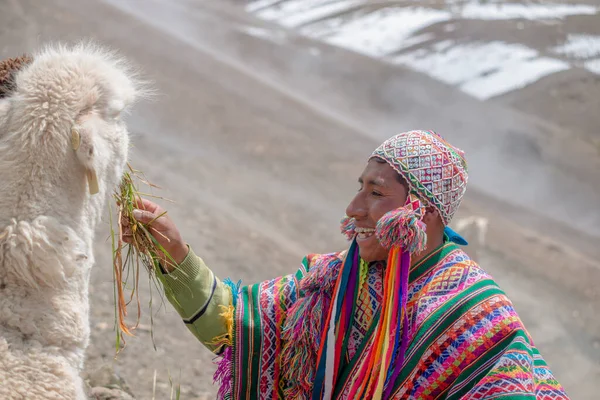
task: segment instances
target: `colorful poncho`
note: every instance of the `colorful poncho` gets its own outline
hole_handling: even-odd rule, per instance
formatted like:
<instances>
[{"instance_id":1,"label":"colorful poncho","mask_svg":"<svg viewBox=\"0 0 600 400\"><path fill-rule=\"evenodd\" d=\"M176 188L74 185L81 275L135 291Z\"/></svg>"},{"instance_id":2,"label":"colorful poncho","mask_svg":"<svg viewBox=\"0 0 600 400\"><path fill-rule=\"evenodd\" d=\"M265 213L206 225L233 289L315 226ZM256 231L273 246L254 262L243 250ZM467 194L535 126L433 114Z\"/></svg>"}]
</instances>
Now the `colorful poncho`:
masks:
<instances>
[{"instance_id":1,"label":"colorful poncho","mask_svg":"<svg viewBox=\"0 0 600 400\"><path fill-rule=\"evenodd\" d=\"M386 383L387 399L473 399L512 398L568 399L566 393L553 376L518 316L512 304L490 276L453 243L447 242L410 269L407 302L408 344L401 368L397 371L386 371L395 378ZM227 339L217 376L222 385L219 398L244 399L314 399L313 389L320 342L337 280L345 253L306 256L298 273L241 288L233 286L234 302L232 334ZM373 342L373 331L381 315L382 263L366 264L360 260L360 274L355 280L356 294L351 324L344 339L343 357L337 368L332 399L351 399L349 391L358 378L358 368Z\"/></svg>"}]
</instances>

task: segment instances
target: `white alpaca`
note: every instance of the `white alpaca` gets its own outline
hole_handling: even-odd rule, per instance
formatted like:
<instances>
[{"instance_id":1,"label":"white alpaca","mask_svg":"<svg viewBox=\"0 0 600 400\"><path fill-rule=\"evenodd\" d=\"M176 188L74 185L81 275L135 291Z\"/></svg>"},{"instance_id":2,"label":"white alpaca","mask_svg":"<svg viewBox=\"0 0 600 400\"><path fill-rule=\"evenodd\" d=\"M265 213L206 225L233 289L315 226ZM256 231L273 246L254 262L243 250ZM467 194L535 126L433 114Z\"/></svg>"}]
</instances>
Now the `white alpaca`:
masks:
<instances>
[{"instance_id":1,"label":"white alpaca","mask_svg":"<svg viewBox=\"0 0 600 400\"><path fill-rule=\"evenodd\" d=\"M127 159L129 141L126 126L119 118L124 109L139 95L139 88L130 69L120 60L110 53L90 45L79 45L72 48L59 46L47 48L33 57L33 61L16 74L15 87L7 97L0 99L0 400L33 399L85 399L84 386L80 375L89 338L89 316L88 281L94 260L92 248L94 233L102 214L107 211L107 201L120 181Z\"/></svg>"}]
</instances>

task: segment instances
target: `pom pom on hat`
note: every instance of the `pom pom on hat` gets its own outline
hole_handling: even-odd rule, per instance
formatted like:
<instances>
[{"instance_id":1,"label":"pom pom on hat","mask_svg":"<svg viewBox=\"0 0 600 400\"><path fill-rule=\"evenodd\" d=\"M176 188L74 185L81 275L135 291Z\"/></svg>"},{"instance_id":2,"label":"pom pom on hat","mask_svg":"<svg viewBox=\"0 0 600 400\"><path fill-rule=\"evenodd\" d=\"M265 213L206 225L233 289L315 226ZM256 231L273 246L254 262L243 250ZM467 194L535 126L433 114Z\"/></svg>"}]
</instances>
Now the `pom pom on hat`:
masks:
<instances>
[{"instance_id":1,"label":"pom pom on hat","mask_svg":"<svg viewBox=\"0 0 600 400\"><path fill-rule=\"evenodd\" d=\"M411 254L422 252L426 247L427 239L426 231L426 226L420 219L418 213L409 206L404 206L387 213L377 222L376 234L379 241L384 248L390 249L394 247L398 247L403 249Z\"/></svg>"},{"instance_id":2,"label":"pom pom on hat","mask_svg":"<svg viewBox=\"0 0 600 400\"><path fill-rule=\"evenodd\" d=\"M340 222L340 228L341 232L349 241L353 239L356 233L355 230L355 219L347 216L345 216Z\"/></svg>"}]
</instances>

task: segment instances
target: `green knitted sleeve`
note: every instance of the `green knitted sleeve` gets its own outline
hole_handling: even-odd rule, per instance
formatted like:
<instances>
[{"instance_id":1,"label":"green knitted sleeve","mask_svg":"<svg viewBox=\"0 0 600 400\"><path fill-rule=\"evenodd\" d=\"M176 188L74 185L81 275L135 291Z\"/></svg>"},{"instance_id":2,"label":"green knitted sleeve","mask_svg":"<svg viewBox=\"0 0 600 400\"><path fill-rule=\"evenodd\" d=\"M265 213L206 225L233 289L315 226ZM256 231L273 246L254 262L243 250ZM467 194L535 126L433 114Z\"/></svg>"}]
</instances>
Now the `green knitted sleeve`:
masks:
<instances>
[{"instance_id":1,"label":"green knitted sleeve","mask_svg":"<svg viewBox=\"0 0 600 400\"><path fill-rule=\"evenodd\" d=\"M228 334L228 327L226 314L232 304L232 296L231 289L218 278L205 264L203 260L190 249L186 258L172 273L166 273L158 272L157 275L163 285L166 297L180 315L189 330L208 348L213 352L217 350L216 342L218 338Z\"/></svg>"}]
</instances>

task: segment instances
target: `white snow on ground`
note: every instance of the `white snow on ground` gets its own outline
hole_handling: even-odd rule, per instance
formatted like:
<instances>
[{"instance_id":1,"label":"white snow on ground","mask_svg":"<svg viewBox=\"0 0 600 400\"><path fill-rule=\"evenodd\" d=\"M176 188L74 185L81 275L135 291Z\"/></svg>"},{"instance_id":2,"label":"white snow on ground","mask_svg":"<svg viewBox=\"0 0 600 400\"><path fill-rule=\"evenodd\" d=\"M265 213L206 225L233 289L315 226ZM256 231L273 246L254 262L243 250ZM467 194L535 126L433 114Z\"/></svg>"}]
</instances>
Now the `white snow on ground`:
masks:
<instances>
[{"instance_id":1,"label":"white snow on ground","mask_svg":"<svg viewBox=\"0 0 600 400\"><path fill-rule=\"evenodd\" d=\"M515 3L495 4L484 4L474 1L460 7L456 7L459 16L466 19L495 20L524 19L531 20L558 19L573 15L593 15L598 12L598 8L590 5L567 4L563 5L559 4L519 4Z\"/></svg>"},{"instance_id":2,"label":"white snow on ground","mask_svg":"<svg viewBox=\"0 0 600 400\"><path fill-rule=\"evenodd\" d=\"M584 63L585 68L594 73L599 74L600 74L600 58L598 59L596 59L588 61Z\"/></svg>"},{"instance_id":3,"label":"white snow on ground","mask_svg":"<svg viewBox=\"0 0 600 400\"><path fill-rule=\"evenodd\" d=\"M333 33L323 38L326 42L374 57L384 56L402 47L404 42L415 33L426 27L439 22L450 20L451 14L445 11L423 8L395 8L391 9L381 9L353 20L343 25Z\"/></svg>"},{"instance_id":4,"label":"white snow on ground","mask_svg":"<svg viewBox=\"0 0 600 400\"><path fill-rule=\"evenodd\" d=\"M368 7L368 0L259 0L249 4L246 9L259 17L292 28L299 27L302 34L324 41L330 44L412 68L444 82L457 86L465 92L480 99L488 99L528 85L550 74L571 68L569 63L549 57L543 57L535 50L520 44L505 43L501 41L453 43L448 40L443 40L430 46L402 53L407 48L435 40L435 36L422 30L435 24L451 21L470 20L553 20L575 15L596 15L600 9L596 6L581 4L506 3L494 0L488 1L470 0L466 1L448 0L445 8L429 8L415 5L424 3L416 1L407 6ZM549 50L556 54L583 60L594 58L585 62L584 67L593 72L600 73L600 37L589 35L569 35L566 43Z\"/></svg>"},{"instance_id":5,"label":"white snow on ground","mask_svg":"<svg viewBox=\"0 0 600 400\"><path fill-rule=\"evenodd\" d=\"M565 55L572 58L581 59L586 59L598 56L600 55L600 36L595 35L573 34L569 34L565 43L552 49L554 53Z\"/></svg>"},{"instance_id":6,"label":"white snow on ground","mask_svg":"<svg viewBox=\"0 0 600 400\"><path fill-rule=\"evenodd\" d=\"M457 43L447 40L435 44L429 48L423 48L400 55L392 59L393 62L404 65L416 70L427 74L441 81L457 86L465 92L477 98L484 100L525 86L549 74L570 68L568 64L559 60L542 57L534 50L521 45L501 42L479 42Z\"/></svg>"}]
</instances>

